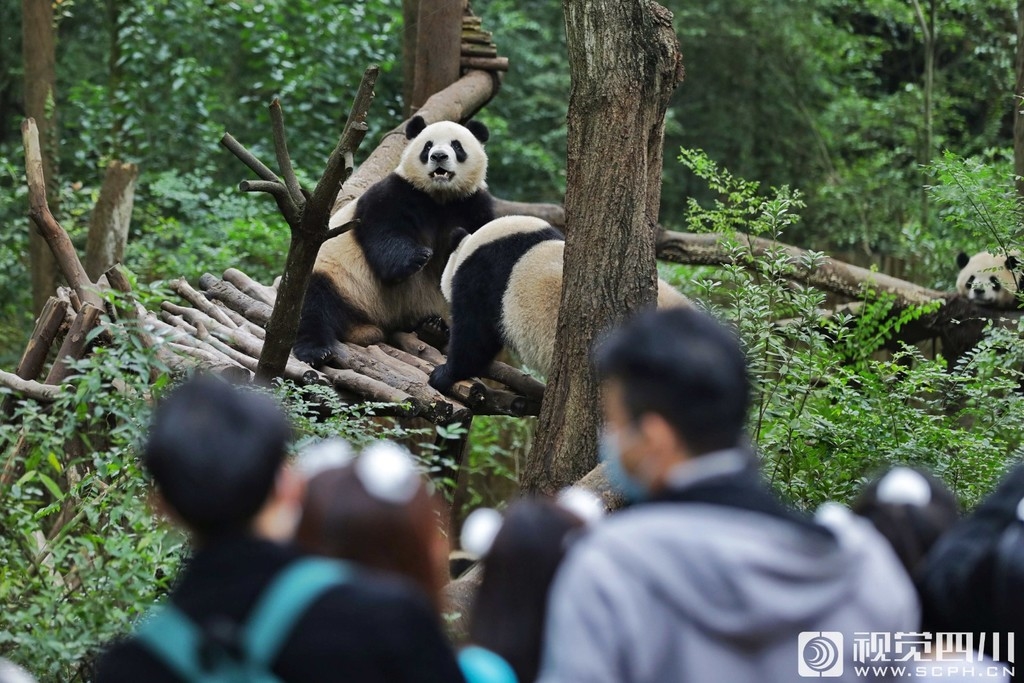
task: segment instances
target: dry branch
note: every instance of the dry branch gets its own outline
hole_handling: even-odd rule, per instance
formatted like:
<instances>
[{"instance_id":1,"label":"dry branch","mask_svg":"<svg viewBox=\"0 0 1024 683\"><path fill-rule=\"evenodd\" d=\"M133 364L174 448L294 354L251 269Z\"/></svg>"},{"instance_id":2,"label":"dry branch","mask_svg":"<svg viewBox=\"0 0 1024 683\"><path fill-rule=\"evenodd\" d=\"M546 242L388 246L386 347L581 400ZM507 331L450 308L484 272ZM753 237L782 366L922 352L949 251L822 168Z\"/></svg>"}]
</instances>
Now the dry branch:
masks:
<instances>
[{"instance_id":1,"label":"dry branch","mask_svg":"<svg viewBox=\"0 0 1024 683\"><path fill-rule=\"evenodd\" d=\"M91 303L85 302L83 305L69 331L45 380L45 384L60 384L72 374L72 370L67 362L82 358L86 350L89 332L99 323L102 312L102 308L95 306Z\"/></svg>"},{"instance_id":2,"label":"dry branch","mask_svg":"<svg viewBox=\"0 0 1024 683\"><path fill-rule=\"evenodd\" d=\"M56 220L48 205L38 129L33 118L23 120L21 127L26 160L26 173L29 192L29 216L50 248L64 277L76 293L80 302L89 303L102 309L102 301L88 277L84 268L67 233Z\"/></svg>"},{"instance_id":3,"label":"dry branch","mask_svg":"<svg viewBox=\"0 0 1024 683\"><path fill-rule=\"evenodd\" d=\"M33 380L38 377L43 368L49 351L66 319L70 306L70 302L56 297L50 297L40 314L27 346L16 369L15 373L18 377L28 380Z\"/></svg>"},{"instance_id":4,"label":"dry branch","mask_svg":"<svg viewBox=\"0 0 1024 683\"><path fill-rule=\"evenodd\" d=\"M756 261L769 253L784 253L793 267L792 278L827 291L855 298L863 295L865 288L895 297L898 306L922 304L944 299L948 295L894 277L841 262L826 256L817 256L808 251L768 239L753 237L739 233L729 236L715 233L699 234L664 231L659 236L657 244L657 258L679 263L698 265L718 265L735 264L756 267ZM737 257L737 250L730 248L730 242L742 244L743 248Z\"/></svg>"},{"instance_id":5,"label":"dry branch","mask_svg":"<svg viewBox=\"0 0 1024 683\"><path fill-rule=\"evenodd\" d=\"M31 380L24 379L15 374L0 370L0 384L26 397L47 402L55 400L65 388L63 385L46 384Z\"/></svg>"},{"instance_id":6,"label":"dry branch","mask_svg":"<svg viewBox=\"0 0 1024 683\"><path fill-rule=\"evenodd\" d=\"M267 325L272 314L272 307L247 295L230 283L219 279L207 272L200 279L200 286L204 288L207 296L222 302L229 308L235 311L246 319L262 327Z\"/></svg>"}]
</instances>

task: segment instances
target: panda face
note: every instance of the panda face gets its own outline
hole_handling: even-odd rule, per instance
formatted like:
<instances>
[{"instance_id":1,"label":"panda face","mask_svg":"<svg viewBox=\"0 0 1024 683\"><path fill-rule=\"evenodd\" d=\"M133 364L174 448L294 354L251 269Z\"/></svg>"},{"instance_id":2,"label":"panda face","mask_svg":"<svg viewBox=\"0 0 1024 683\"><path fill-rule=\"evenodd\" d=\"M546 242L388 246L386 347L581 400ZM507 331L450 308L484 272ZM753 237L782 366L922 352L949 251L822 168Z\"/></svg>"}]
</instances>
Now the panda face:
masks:
<instances>
[{"instance_id":1,"label":"panda face","mask_svg":"<svg viewBox=\"0 0 1024 683\"><path fill-rule=\"evenodd\" d=\"M1004 256L982 251L970 258L961 253L956 261L961 270L957 279L957 292L973 303L983 306L1003 308L1014 308L1017 304L1018 280L1012 269L1018 268L1018 258L1014 255Z\"/></svg>"},{"instance_id":2,"label":"panda face","mask_svg":"<svg viewBox=\"0 0 1024 683\"><path fill-rule=\"evenodd\" d=\"M486 189L487 158L482 143L487 140L487 128L478 122L470 122L469 128L453 122L443 121L426 126L422 118L418 116L412 119L406 129L406 134L410 139L396 172L418 189L441 201L468 196L481 189Z\"/></svg>"}]
</instances>

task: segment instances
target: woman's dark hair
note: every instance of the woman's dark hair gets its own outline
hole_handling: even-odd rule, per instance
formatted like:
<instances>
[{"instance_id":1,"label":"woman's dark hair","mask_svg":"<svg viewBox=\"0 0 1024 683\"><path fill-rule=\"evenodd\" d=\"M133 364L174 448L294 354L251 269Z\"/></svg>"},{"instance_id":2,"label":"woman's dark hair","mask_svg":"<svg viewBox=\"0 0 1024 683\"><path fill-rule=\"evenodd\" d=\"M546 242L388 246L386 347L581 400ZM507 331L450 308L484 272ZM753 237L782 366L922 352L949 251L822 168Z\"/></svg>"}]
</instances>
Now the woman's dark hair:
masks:
<instances>
[{"instance_id":1,"label":"woman's dark hair","mask_svg":"<svg viewBox=\"0 0 1024 683\"><path fill-rule=\"evenodd\" d=\"M549 590L566 550L568 536L585 524L579 517L550 500L537 498L521 500L510 506L504 516L504 522L483 562L483 578L475 600L469 627L469 641L501 655L513 668L519 681L534 681L538 674Z\"/></svg>"},{"instance_id":2,"label":"woman's dark hair","mask_svg":"<svg viewBox=\"0 0 1024 683\"><path fill-rule=\"evenodd\" d=\"M924 559L935 542L956 523L959 517L959 507L955 496L939 479L926 470L915 468L897 467L876 478L866 486L852 506L853 512L869 520L889 542L911 577L916 577ZM892 476L912 477L917 475L920 499L912 501L913 496L895 496L886 492L886 481L892 482Z\"/></svg>"},{"instance_id":3,"label":"woman's dark hair","mask_svg":"<svg viewBox=\"0 0 1024 683\"><path fill-rule=\"evenodd\" d=\"M435 544L439 542L439 510L432 495L421 482L408 503L395 503L383 500L369 493L357 474L356 467L351 464L326 470L314 476L307 484L301 517L295 535L295 542L308 552L352 561L369 568L397 573L418 584L440 612L441 593L447 576L435 550Z\"/></svg>"},{"instance_id":4,"label":"woman's dark hair","mask_svg":"<svg viewBox=\"0 0 1024 683\"><path fill-rule=\"evenodd\" d=\"M595 363L601 380L613 380L621 384L626 407L632 419L637 422L644 414L653 413L665 419L696 455L739 446L745 426L750 397L750 390L745 358L735 334L708 314L689 307L642 312L609 335L595 350Z\"/></svg>"},{"instance_id":5,"label":"woman's dark hair","mask_svg":"<svg viewBox=\"0 0 1024 683\"><path fill-rule=\"evenodd\" d=\"M238 388L212 376L196 376L173 390L156 408L141 459L166 502L187 526L200 537L207 539L246 531L255 516L265 503L274 485L277 472L285 458L291 432L289 422L279 406L270 396Z\"/></svg>"}]
</instances>

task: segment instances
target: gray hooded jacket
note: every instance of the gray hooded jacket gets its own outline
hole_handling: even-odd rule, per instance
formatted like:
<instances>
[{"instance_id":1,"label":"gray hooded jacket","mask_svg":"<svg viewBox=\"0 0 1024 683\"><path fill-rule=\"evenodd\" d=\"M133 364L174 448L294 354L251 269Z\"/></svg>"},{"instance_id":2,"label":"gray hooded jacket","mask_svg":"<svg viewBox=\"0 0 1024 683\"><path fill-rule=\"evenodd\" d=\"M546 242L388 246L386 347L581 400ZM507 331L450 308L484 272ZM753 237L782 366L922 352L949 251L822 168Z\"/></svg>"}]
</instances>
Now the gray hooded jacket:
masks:
<instances>
[{"instance_id":1,"label":"gray hooded jacket","mask_svg":"<svg viewBox=\"0 0 1024 683\"><path fill-rule=\"evenodd\" d=\"M646 503L611 517L578 543L565 562L552 589L540 682L545 683L633 683L704 682L725 683L803 681L808 673L845 681L874 680L854 672L851 643L855 632L913 631L918 628L919 608L915 590L888 544L868 522L851 516L832 516L832 535L805 523L734 506L700 502ZM836 664L822 669L822 657L806 652L815 669L800 661L807 640L818 634L805 632L838 632L845 637Z\"/></svg>"}]
</instances>

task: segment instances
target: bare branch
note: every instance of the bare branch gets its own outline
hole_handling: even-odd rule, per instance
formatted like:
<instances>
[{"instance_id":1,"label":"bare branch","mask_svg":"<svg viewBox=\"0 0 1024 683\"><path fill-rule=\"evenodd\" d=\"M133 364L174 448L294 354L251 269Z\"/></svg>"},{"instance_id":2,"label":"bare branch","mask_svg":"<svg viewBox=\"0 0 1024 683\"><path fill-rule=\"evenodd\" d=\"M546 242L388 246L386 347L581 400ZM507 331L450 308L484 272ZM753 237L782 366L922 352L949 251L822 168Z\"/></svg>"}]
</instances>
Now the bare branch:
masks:
<instances>
[{"instance_id":1,"label":"bare branch","mask_svg":"<svg viewBox=\"0 0 1024 683\"><path fill-rule=\"evenodd\" d=\"M275 98L269 108L272 125L276 156L279 168L291 200L300 209L306 202L295 174L287 147L287 139L284 124L283 114L279 99Z\"/></svg>"},{"instance_id":2,"label":"bare branch","mask_svg":"<svg viewBox=\"0 0 1024 683\"><path fill-rule=\"evenodd\" d=\"M280 183L280 178L229 133L225 133L219 142L262 179L268 181Z\"/></svg>"}]
</instances>

